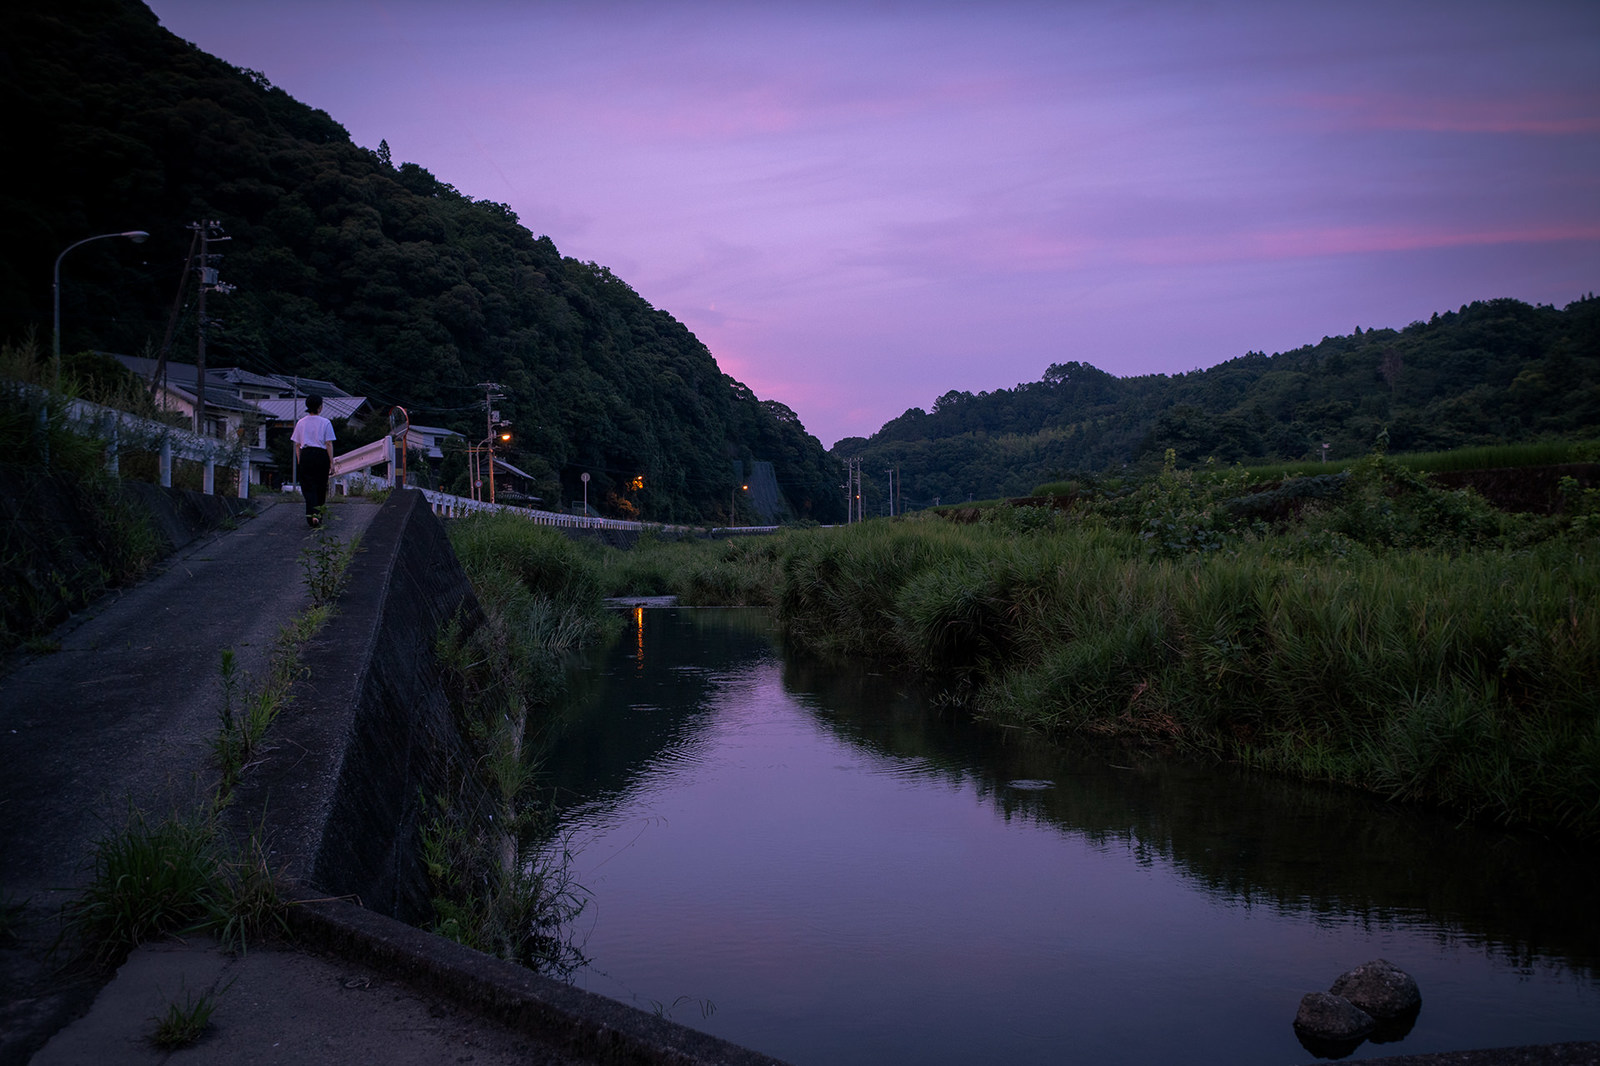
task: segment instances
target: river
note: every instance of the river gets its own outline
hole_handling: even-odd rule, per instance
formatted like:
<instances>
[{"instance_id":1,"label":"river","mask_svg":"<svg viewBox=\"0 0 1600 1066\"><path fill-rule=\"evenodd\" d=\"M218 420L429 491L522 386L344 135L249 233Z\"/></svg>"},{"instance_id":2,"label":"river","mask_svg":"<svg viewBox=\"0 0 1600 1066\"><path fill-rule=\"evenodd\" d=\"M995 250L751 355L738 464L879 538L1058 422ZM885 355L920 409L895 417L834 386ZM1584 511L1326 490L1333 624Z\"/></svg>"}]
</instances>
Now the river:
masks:
<instances>
[{"instance_id":1,"label":"river","mask_svg":"<svg viewBox=\"0 0 1600 1066\"><path fill-rule=\"evenodd\" d=\"M1423 1009L1401 1040L1359 1045L1348 1059L1600 1038L1600 908L1591 849L1475 827L1356 794L1120 750L1065 751L933 706L904 679L786 657L760 611L643 609L630 612L625 636L578 669L545 756L546 778L557 788L560 833L575 844L574 877L592 896L576 933L592 963L573 976L581 986L800 1065L1094 1062L1285 1065L1316 1060L1291 1027L1302 994L1326 989L1340 972L1381 956L1413 974L1422 990Z\"/></svg>"}]
</instances>

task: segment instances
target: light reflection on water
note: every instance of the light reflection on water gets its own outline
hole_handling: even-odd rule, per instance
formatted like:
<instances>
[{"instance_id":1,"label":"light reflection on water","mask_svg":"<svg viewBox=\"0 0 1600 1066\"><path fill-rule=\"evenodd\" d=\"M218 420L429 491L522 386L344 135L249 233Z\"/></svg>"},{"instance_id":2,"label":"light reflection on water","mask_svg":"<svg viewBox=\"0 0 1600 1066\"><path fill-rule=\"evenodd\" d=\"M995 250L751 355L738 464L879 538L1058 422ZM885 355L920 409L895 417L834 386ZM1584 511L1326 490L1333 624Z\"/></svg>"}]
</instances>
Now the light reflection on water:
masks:
<instances>
[{"instance_id":1,"label":"light reflection on water","mask_svg":"<svg viewBox=\"0 0 1600 1066\"><path fill-rule=\"evenodd\" d=\"M580 678L546 763L563 793L562 825L578 834L577 880L592 893L585 950L594 962L577 983L801 1065L829 1063L1310 1062L1290 1026L1299 999L1358 963L1385 956L1418 978L1425 1004L1413 1031L1400 1044L1363 1045L1351 1058L1600 1037L1595 890L1576 856L1505 834L1481 833L1353 796L1125 754L1072 758L1011 731L988 730L929 711L895 679L783 660L751 612L651 610Z\"/></svg>"}]
</instances>

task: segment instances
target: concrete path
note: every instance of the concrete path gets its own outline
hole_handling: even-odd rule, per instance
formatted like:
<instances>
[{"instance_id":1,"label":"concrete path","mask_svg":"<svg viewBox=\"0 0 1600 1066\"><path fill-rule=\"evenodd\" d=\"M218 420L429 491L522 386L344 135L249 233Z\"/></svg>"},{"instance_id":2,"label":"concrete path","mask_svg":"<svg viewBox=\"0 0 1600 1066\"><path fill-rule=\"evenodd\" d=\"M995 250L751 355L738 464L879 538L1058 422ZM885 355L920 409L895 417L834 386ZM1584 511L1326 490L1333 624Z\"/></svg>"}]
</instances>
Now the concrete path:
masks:
<instances>
[{"instance_id":1,"label":"concrete path","mask_svg":"<svg viewBox=\"0 0 1600 1066\"><path fill-rule=\"evenodd\" d=\"M410 1066L470 1062L477 1066L578 1066L577 1062L522 1033L500 1026L358 963L280 948L229 955L208 942L186 944L149 944L135 951L98 998L91 1013L61 1031L32 1060L33 1066L101 1066L106 1063L155 1066L170 1060L185 1066L343 1064ZM176 1005L184 1008L206 997L216 1006L207 1031L194 1046L167 1052L151 1044L157 1021Z\"/></svg>"},{"instance_id":2,"label":"concrete path","mask_svg":"<svg viewBox=\"0 0 1600 1066\"><path fill-rule=\"evenodd\" d=\"M25 1050L84 1006L102 980L45 955L58 930L59 907L85 885L95 841L127 823L131 808L153 817L204 802L216 782L210 746L219 726L222 650L232 648L244 673L264 677L279 630L308 604L300 553L314 539L297 499L268 499L235 529L201 537L165 561L158 573L134 588L109 595L59 630L60 651L23 662L0 680L0 904L10 915L0 929L0 1063L25 1060ZM378 510L374 504L354 499L333 505L324 535L346 541L360 534Z\"/></svg>"},{"instance_id":3,"label":"concrete path","mask_svg":"<svg viewBox=\"0 0 1600 1066\"><path fill-rule=\"evenodd\" d=\"M34 658L0 680L0 764L8 768L0 785L0 853L5 863L0 890L43 904L57 903L82 885L83 867L95 840L126 821L130 805L156 816L207 794L215 784L210 745L218 731L222 651L233 649L239 669L256 678L264 677L279 630L308 605L300 552L315 539L295 502L267 505L235 530L204 536L167 561L160 574L123 593L107 596L62 636L59 652ZM358 500L332 506L326 535L346 542L366 528L378 507Z\"/></svg>"}]
</instances>

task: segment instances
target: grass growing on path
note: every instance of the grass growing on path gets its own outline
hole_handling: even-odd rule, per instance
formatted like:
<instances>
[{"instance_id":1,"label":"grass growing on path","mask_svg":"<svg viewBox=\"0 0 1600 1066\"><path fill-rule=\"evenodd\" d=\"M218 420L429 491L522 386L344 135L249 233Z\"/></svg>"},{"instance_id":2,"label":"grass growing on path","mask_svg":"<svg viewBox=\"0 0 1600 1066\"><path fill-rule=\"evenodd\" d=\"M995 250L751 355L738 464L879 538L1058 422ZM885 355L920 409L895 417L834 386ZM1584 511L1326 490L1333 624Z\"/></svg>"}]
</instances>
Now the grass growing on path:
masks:
<instances>
[{"instance_id":1,"label":"grass growing on path","mask_svg":"<svg viewBox=\"0 0 1600 1066\"><path fill-rule=\"evenodd\" d=\"M125 827L96 842L89 887L65 907L63 939L80 943L97 964L116 965L139 943L167 935L213 934L230 950L245 950L249 942L272 930L287 932L275 875L267 868L262 848L253 845L237 856L224 846L214 816L173 814L152 823L141 811L132 810Z\"/></svg>"}]
</instances>

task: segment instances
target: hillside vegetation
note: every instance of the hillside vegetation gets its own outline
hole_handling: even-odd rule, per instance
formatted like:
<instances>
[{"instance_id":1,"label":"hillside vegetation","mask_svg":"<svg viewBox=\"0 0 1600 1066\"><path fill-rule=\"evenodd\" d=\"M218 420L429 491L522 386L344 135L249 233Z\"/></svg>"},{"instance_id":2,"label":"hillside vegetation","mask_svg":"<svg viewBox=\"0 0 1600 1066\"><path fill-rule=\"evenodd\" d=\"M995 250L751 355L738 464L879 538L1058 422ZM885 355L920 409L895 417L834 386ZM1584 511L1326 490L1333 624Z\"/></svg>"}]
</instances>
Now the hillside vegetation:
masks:
<instances>
[{"instance_id":1,"label":"hillside vegetation","mask_svg":"<svg viewBox=\"0 0 1600 1066\"><path fill-rule=\"evenodd\" d=\"M1600 434L1600 300L1588 296L1560 309L1505 299L1474 303L1398 329L1361 330L1272 356L1256 352L1192 373L1118 378L1085 363L1052 364L1039 381L983 393L947 392L928 411L913 407L869 438L846 438L832 448L840 459L862 457L868 515L884 509L885 470L899 469L902 503L909 508L1031 493L1032 487L1080 472L1153 471L1170 448L1180 464L1288 462L1324 456L1337 460L1359 457L1386 430L1390 452L1436 451L1544 439L1592 439Z\"/></svg>"},{"instance_id":2,"label":"hillside vegetation","mask_svg":"<svg viewBox=\"0 0 1600 1066\"><path fill-rule=\"evenodd\" d=\"M216 267L236 291L209 300L208 365L326 378L382 404L404 403L419 423L450 426L476 439L484 433L481 381L494 381L508 391L499 408L518 434L511 459L542 479L545 496L576 499L583 471L593 475L588 497L615 512L663 520L713 519L725 510L735 461L770 460L793 515L826 520L844 512L835 464L787 406L760 398L721 371L710 353L678 320L651 305L606 267L562 256L548 237L535 237L505 204L476 199L436 179L425 166L356 145L332 116L294 100L260 74L235 68L174 37L135 0L19 0L0 11L0 72L6 139L15 154L0 191L8 235L0 256L0 339L21 342L31 330L44 345L51 323L51 262L65 247L87 236L143 228L149 242L99 241L74 251L62 265L63 348L138 352L159 348L187 257L191 222L216 219L230 238ZM190 285L172 358L194 362L196 326Z\"/></svg>"}]
</instances>

